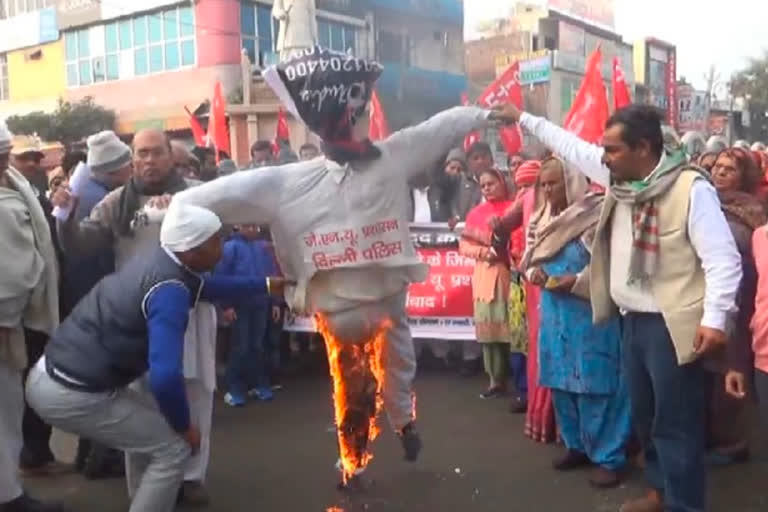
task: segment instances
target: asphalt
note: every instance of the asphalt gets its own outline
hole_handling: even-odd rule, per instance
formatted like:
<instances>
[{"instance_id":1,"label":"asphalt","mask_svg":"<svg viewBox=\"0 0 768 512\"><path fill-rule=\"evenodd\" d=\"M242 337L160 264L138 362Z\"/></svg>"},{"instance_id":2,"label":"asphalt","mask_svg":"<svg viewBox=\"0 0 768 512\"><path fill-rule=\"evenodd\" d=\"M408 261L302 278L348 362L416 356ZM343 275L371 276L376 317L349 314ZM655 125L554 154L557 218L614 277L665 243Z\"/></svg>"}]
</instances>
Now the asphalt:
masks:
<instances>
[{"instance_id":1,"label":"asphalt","mask_svg":"<svg viewBox=\"0 0 768 512\"><path fill-rule=\"evenodd\" d=\"M417 378L418 419L425 446L419 461L411 465L403 461L400 443L388 429L374 445L375 458L366 472L371 484L365 492L351 496L336 491L334 434L328 432L331 421L329 379L320 375L289 380L273 403L252 403L241 409L228 408L217 398L208 485L212 501L207 510L218 512L332 512L553 511L598 512L617 511L623 501L642 492L642 472L635 470L619 489L598 491L588 485L588 470L565 474L553 472L551 462L563 448L535 444L522 435L524 417L508 413L505 400L482 401L477 397L485 382L480 378L468 380L450 374L426 374ZM760 440L750 463L711 472L709 510L719 512L768 512L768 454ZM129 508L122 480L87 482L76 474L27 480L27 488L37 496L62 501L74 512L124 512ZM73 441L65 436L57 436L57 451L71 454Z\"/></svg>"}]
</instances>

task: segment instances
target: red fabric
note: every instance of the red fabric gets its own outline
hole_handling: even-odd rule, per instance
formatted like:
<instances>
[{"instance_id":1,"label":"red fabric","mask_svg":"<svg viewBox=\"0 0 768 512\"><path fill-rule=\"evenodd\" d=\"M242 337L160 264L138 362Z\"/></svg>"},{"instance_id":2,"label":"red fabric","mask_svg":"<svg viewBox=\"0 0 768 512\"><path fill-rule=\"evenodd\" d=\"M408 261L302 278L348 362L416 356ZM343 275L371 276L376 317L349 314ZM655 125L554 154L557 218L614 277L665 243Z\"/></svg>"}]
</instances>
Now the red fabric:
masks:
<instances>
[{"instance_id":1,"label":"red fabric","mask_svg":"<svg viewBox=\"0 0 768 512\"><path fill-rule=\"evenodd\" d=\"M625 75L619 61L618 57L614 57L613 62L613 89L614 109L618 110L631 104L631 97Z\"/></svg>"},{"instance_id":2,"label":"red fabric","mask_svg":"<svg viewBox=\"0 0 768 512\"><path fill-rule=\"evenodd\" d=\"M216 162L219 163L220 159L219 152L223 151L231 156L230 145L230 139L228 129L226 114L226 103L222 92L221 83L217 81L215 85L213 98L209 120L209 137L213 144L216 151Z\"/></svg>"},{"instance_id":3,"label":"red fabric","mask_svg":"<svg viewBox=\"0 0 768 512\"><path fill-rule=\"evenodd\" d=\"M198 120L189 110L186 106L184 108L188 116L190 126L196 146L201 147L205 147L206 143L206 135L204 130Z\"/></svg>"},{"instance_id":4,"label":"red fabric","mask_svg":"<svg viewBox=\"0 0 768 512\"><path fill-rule=\"evenodd\" d=\"M519 62L515 62L496 80L488 86L478 100L478 104L488 108L494 107L506 104L513 104L522 110L523 104L522 88L519 82ZM509 155L513 155L518 153L522 147L523 143L522 133L520 128L517 124L513 126L500 128L499 133L502 144Z\"/></svg>"},{"instance_id":5,"label":"red fabric","mask_svg":"<svg viewBox=\"0 0 768 512\"><path fill-rule=\"evenodd\" d=\"M280 141L290 141L290 132L286 116L284 109L281 106L278 111L277 119L276 134L275 138L272 144L272 148L275 159L279 156L281 146Z\"/></svg>"},{"instance_id":6,"label":"red fabric","mask_svg":"<svg viewBox=\"0 0 768 512\"><path fill-rule=\"evenodd\" d=\"M500 201L485 201L475 207L468 213L464 232L470 237L478 241L490 244L492 237L492 231L488 225L489 221L492 217L503 217L507 210L512 206L513 202L509 199L505 199ZM500 171L495 170L499 180L506 189L506 181ZM504 196L508 198L508 191Z\"/></svg>"},{"instance_id":7,"label":"red fabric","mask_svg":"<svg viewBox=\"0 0 768 512\"><path fill-rule=\"evenodd\" d=\"M539 386L538 337L540 322L539 310L540 296L540 288L525 281L527 325L528 329L528 346L527 369L528 391L528 410L526 416L525 435L537 442L546 443L554 442L556 438L555 420L551 389ZM525 195L523 207L523 231L526 231L535 206L535 192L532 188L530 193Z\"/></svg>"},{"instance_id":8,"label":"red fabric","mask_svg":"<svg viewBox=\"0 0 768 512\"><path fill-rule=\"evenodd\" d=\"M532 160L526 161L521 164L516 171L514 177L515 183L518 187L531 186L535 185L541 168L541 164L539 161Z\"/></svg>"},{"instance_id":9,"label":"red fabric","mask_svg":"<svg viewBox=\"0 0 768 512\"><path fill-rule=\"evenodd\" d=\"M388 124L385 112L384 111L380 99L376 90L374 90L372 94L370 108L369 137L370 141L376 141L386 139L391 134Z\"/></svg>"},{"instance_id":10,"label":"red fabric","mask_svg":"<svg viewBox=\"0 0 768 512\"><path fill-rule=\"evenodd\" d=\"M590 143L598 143L602 137L609 114L608 102L606 92L601 73L601 64L602 56L599 46L588 60L584 80L578 92L571 109L564 122L564 128Z\"/></svg>"},{"instance_id":11,"label":"red fabric","mask_svg":"<svg viewBox=\"0 0 768 512\"><path fill-rule=\"evenodd\" d=\"M464 151L467 152L472 145L481 140L480 134L476 131L470 133L465 137L464 142ZM470 102L467 93L462 93L461 97L461 101L463 106L469 106Z\"/></svg>"}]
</instances>

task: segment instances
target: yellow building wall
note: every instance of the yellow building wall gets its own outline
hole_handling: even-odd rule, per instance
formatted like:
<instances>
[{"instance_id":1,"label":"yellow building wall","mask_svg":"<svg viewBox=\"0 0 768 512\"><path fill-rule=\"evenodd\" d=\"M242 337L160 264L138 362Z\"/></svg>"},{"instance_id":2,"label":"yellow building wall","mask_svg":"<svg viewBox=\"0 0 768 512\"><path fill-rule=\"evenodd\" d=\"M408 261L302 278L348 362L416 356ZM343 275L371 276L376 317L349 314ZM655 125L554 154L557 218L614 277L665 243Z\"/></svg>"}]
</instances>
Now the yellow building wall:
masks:
<instances>
[{"instance_id":1,"label":"yellow building wall","mask_svg":"<svg viewBox=\"0 0 768 512\"><path fill-rule=\"evenodd\" d=\"M646 66L646 40L636 41L633 48L634 72L634 76L636 84L645 84Z\"/></svg>"},{"instance_id":2,"label":"yellow building wall","mask_svg":"<svg viewBox=\"0 0 768 512\"><path fill-rule=\"evenodd\" d=\"M26 48L8 53L8 66L10 102L33 102L43 100L53 100L64 95L66 87L64 43L62 39L58 41L36 47ZM43 52L39 59L29 58L37 50Z\"/></svg>"}]
</instances>

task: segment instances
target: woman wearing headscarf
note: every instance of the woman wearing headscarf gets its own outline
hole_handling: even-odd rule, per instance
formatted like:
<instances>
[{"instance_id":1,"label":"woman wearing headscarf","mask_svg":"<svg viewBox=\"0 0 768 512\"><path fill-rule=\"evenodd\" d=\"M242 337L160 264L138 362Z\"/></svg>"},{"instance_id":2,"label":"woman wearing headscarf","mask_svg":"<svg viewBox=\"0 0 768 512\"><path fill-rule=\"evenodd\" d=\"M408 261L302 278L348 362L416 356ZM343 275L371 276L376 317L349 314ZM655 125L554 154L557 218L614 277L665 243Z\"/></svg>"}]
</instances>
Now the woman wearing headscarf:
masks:
<instances>
[{"instance_id":1,"label":"woman wearing headscarf","mask_svg":"<svg viewBox=\"0 0 768 512\"><path fill-rule=\"evenodd\" d=\"M510 346L507 301L510 285L510 273L507 249L508 241L495 236L489 225L490 218L501 216L512 205L503 175L495 169L489 169L481 172L478 177L484 201L469 212L459 247L461 254L475 259L476 263L472 280L476 334L477 341L482 344L484 367L490 379L489 388L480 396L485 399L501 396L506 393Z\"/></svg>"},{"instance_id":2,"label":"woman wearing headscarf","mask_svg":"<svg viewBox=\"0 0 768 512\"><path fill-rule=\"evenodd\" d=\"M710 173L719 153L717 152L706 151L699 156L697 160L697 164L708 172Z\"/></svg>"},{"instance_id":3,"label":"woman wearing headscarf","mask_svg":"<svg viewBox=\"0 0 768 512\"><path fill-rule=\"evenodd\" d=\"M537 186L537 209L528 227L526 251L521 266L530 282L541 288L539 346L540 384L552 389L555 411L562 438L567 448L566 454L554 462L555 469L564 471L591 464L596 465L589 482L598 487L611 487L620 483L620 473L626 462L625 448L631 429L628 394L620 372L620 331L618 317L598 326L593 325L588 282L591 244L599 218L604 196L590 192L586 178L576 173L568 173L560 159L552 158L543 162Z\"/></svg>"},{"instance_id":4,"label":"woman wearing headscarf","mask_svg":"<svg viewBox=\"0 0 768 512\"><path fill-rule=\"evenodd\" d=\"M536 442L549 443L554 441L556 436L555 421L551 390L539 384L539 363L538 342L540 322L539 308L540 300L540 288L525 280L523 286L525 298L525 310L527 334L527 349L528 355L526 372L527 376L528 402L524 434ZM521 230L526 233L536 208L536 190L531 186L522 188L518 199L502 218L490 220L496 235L512 232L511 251L513 262L519 253L516 265L518 269L525 247L525 238L521 242L519 236L514 234ZM539 164L536 174L537 180L541 165Z\"/></svg>"},{"instance_id":5,"label":"woman wearing headscarf","mask_svg":"<svg viewBox=\"0 0 768 512\"><path fill-rule=\"evenodd\" d=\"M752 237L754 231L765 224L768 219L763 204L755 195L756 188L763 179L762 175L748 150L732 148L720 153L712 170L712 178L724 212L742 258L743 276L737 299L739 311L725 356L711 365L713 373L709 414L709 442L710 462L721 465L741 461L748 457L749 416L744 398L747 387L746 382L751 375L752 361L750 323L755 312L757 273L752 250ZM723 386L723 372L727 375L726 386Z\"/></svg>"},{"instance_id":6,"label":"woman wearing headscarf","mask_svg":"<svg viewBox=\"0 0 768 512\"><path fill-rule=\"evenodd\" d=\"M528 412L528 394L531 387L528 376L528 368L531 356L535 364L537 357L529 352L528 319L525 288L526 284L520 277L518 270L525 248L525 230L522 225L511 232L509 250L513 275L511 282L508 303L511 346L512 351L511 362L517 393L512 396L510 406L510 411L516 414ZM514 204L521 209L527 195L534 195L534 188L540 171L541 165L539 161L529 160L520 164L515 171L514 179L517 190Z\"/></svg>"}]
</instances>

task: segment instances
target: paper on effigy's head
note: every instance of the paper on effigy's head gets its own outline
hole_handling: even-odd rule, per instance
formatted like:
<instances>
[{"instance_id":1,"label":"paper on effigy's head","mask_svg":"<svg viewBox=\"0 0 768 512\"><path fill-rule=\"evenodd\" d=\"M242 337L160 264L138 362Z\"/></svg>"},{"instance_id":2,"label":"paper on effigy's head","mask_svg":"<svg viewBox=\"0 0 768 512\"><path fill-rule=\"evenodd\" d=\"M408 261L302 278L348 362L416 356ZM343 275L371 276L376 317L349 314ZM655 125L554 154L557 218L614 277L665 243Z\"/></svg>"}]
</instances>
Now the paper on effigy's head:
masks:
<instances>
[{"instance_id":1,"label":"paper on effigy's head","mask_svg":"<svg viewBox=\"0 0 768 512\"><path fill-rule=\"evenodd\" d=\"M80 193L88 181L91 176L90 169L86 163L80 162L76 167L69 181L70 190L73 196L79 197Z\"/></svg>"}]
</instances>

